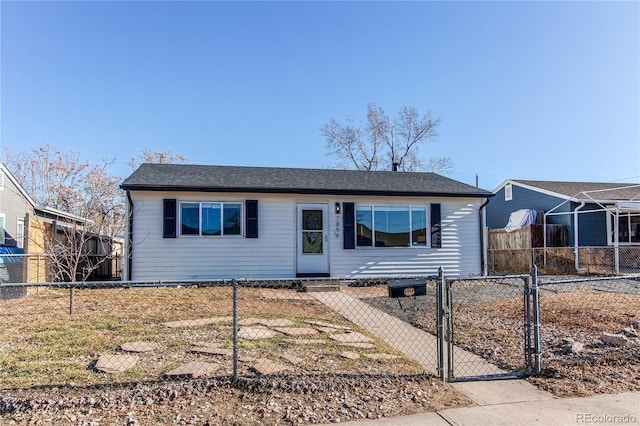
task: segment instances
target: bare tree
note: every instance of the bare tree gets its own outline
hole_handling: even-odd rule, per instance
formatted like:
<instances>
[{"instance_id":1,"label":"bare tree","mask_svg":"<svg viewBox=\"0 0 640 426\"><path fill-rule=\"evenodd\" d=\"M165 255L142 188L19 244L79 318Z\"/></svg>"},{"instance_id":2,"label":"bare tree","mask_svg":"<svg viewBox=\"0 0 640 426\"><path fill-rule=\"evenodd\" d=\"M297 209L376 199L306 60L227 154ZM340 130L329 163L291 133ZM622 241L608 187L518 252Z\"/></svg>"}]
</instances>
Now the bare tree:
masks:
<instances>
[{"instance_id":1,"label":"bare tree","mask_svg":"<svg viewBox=\"0 0 640 426\"><path fill-rule=\"evenodd\" d=\"M437 129L440 123L440 119L431 117L430 113L421 116L414 107L402 107L397 116L393 120L380 108L373 103L368 105L366 124L355 125L352 119L347 119L345 124L340 124L334 119L320 128L327 141L328 153L338 159L338 166L345 168L355 168L359 170L391 170L394 164L402 171L411 171L426 170L438 173L448 173L454 168L450 158L432 158L425 164L419 153L419 145L435 140L438 136Z\"/></svg>"},{"instance_id":2,"label":"bare tree","mask_svg":"<svg viewBox=\"0 0 640 426\"><path fill-rule=\"evenodd\" d=\"M167 164L174 163L184 163L187 161L186 157L171 151L163 152L157 152L145 147L138 157L132 157L125 163L135 170L140 164L145 163Z\"/></svg>"},{"instance_id":3,"label":"bare tree","mask_svg":"<svg viewBox=\"0 0 640 426\"><path fill-rule=\"evenodd\" d=\"M98 165L81 160L77 152L62 152L48 144L26 152L14 154L7 151L4 156L4 162L35 202L42 216L30 218L34 227L39 228L39 233L30 233L30 244L38 246L40 251L46 255L49 263L49 278L58 281L85 281L106 262L111 261L114 250L112 243L124 235L126 212L124 194L119 185L122 179L108 172L108 168L115 160ZM137 159L144 162L165 163L187 161L182 155L156 152L145 148ZM136 168L139 161L133 158L126 164Z\"/></svg>"},{"instance_id":4,"label":"bare tree","mask_svg":"<svg viewBox=\"0 0 640 426\"><path fill-rule=\"evenodd\" d=\"M46 144L29 152L14 154L6 151L4 162L35 202L38 214L30 218L29 226L40 231L29 233L29 243L47 256L49 279L60 281L86 280L104 263L111 260L113 240L123 235L125 219L124 195L119 188L120 178L107 172L108 164L94 165L80 159L77 152L64 153Z\"/></svg>"}]
</instances>

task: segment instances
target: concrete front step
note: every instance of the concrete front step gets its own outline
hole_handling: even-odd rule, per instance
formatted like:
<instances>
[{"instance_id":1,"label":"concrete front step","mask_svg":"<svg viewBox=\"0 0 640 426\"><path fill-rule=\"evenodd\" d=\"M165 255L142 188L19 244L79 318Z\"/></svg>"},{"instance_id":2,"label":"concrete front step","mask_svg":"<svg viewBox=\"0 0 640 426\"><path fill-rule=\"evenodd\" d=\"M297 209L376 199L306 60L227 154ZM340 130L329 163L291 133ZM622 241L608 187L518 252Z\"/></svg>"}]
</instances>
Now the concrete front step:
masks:
<instances>
[{"instance_id":1,"label":"concrete front step","mask_svg":"<svg viewBox=\"0 0 640 426\"><path fill-rule=\"evenodd\" d=\"M305 283L303 282L300 287L301 291L306 292L335 292L340 291L340 284L336 283L318 282L313 282Z\"/></svg>"}]
</instances>

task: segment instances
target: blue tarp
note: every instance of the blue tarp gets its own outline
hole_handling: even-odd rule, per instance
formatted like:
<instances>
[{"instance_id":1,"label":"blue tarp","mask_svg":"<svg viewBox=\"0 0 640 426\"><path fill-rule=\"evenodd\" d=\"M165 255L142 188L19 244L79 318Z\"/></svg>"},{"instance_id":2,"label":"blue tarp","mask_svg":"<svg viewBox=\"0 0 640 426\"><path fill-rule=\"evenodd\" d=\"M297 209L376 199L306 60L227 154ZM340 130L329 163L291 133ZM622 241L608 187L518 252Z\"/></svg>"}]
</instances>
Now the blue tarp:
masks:
<instances>
[{"instance_id":1,"label":"blue tarp","mask_svg":"<svg viewBox=\"0 0 640 426\"><path fill-rule=\"evenodd\" d=\"M0 263L14 263L21 262L22 258L19 256L10 256L12 255L23 255L23 250L22 248L0 245ZM8 254L9 256L4 256Z\"/></svg>"}]
</instances>

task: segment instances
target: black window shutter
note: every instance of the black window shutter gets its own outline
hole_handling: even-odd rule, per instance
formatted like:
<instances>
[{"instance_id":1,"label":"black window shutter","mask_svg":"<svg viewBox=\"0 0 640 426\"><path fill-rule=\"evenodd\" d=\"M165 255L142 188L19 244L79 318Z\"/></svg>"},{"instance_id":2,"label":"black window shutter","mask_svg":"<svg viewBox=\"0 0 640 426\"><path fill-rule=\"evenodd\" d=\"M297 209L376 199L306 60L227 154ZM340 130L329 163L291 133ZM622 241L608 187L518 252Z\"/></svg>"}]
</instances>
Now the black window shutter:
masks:
<instances>
[{"instance_id":1,"label":"black window shutter","mask_svg":"<svg viewBox=\"0 0 640 426\"><path fill-rule=\"evenodd\" d=\"M177 199L163 199L163 238L176 238L177 212Z\"/></svg>"},{"instance_id":2,"label":"black window shutter","mask_svg":"<svg viewBox=\"0 0 640 426\"><path fill-rule=\"evenodd\" d=\"M343 220L343 249L355 249L355 204L351 202L342 202Z\"/></svg>"},{"instance_id":3,"label":"black window shutter","mask_svg":"<svg viewBox=\"0 0 640 426\"><path fill-rule=\"evenodd\" d=\"M441 204L430 204L430 214L431 236L431 248L441 248L442 244L441 237Z\"/></svg>"},{"instance_id":4,"label":"black window shutter","mask_svg":"<svg viewBox=\"0 0 640 426\"><path fill-rule=\"evenodd\" d=\"M258 238L258 200L246 200L245 205L245 214L246 238Z\"/></svg>"}]
</instances>

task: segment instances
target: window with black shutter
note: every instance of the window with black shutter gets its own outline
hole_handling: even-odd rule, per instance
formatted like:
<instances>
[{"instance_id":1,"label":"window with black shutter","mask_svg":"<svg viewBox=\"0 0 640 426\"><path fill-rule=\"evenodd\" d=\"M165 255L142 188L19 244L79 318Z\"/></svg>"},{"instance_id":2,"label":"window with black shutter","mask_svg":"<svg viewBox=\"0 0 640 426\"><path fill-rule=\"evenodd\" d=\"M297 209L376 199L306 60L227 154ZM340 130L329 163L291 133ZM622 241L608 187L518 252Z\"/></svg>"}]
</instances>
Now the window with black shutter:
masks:
<instances>
[{"instance_id":1,"label":"window with black shutter","mask_svg":"<svg viewBox=\"0 0 640 426\"><path fill-rule=\"evenodd\" d=\"M342 202L343 220L343 249L355 249L355 204L351 202Z\"/></svg>"},{"instance_id":2,"label":"window with black shutter","mask_svg":"<svg viewBox=\"0 0 640 426\"><path fill-rule=\"evenodd\" d=\"M431 236L431 248L441 248L442 244L441 231L441 204L430 204L430 214Z\"/></svg>"},{"instance_id":3,"label":"window with black shutter","mask_svg":"<svg viewBox=\"0 0 640 426\"><path fill-rule=\"evenodd\" d=\"M258 238L258 200L246 200L245 205L245 213L246 238Z\"/></svg>"},{"instance_id":4,"label":"window with black shutter","mask_svg":"<svg viewBox=\"0 0 640 426\"><path fill-rule=\"evenodd\" d=\"M163 199L163 238L176 238L176 227L177 203L176 199Z\"/></svg>"}]
</instances>

